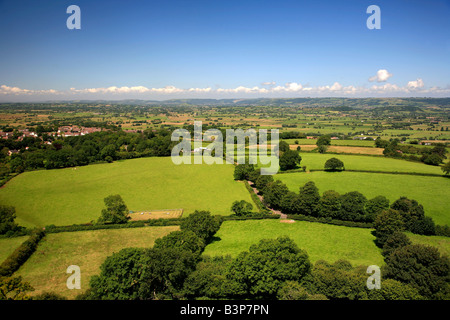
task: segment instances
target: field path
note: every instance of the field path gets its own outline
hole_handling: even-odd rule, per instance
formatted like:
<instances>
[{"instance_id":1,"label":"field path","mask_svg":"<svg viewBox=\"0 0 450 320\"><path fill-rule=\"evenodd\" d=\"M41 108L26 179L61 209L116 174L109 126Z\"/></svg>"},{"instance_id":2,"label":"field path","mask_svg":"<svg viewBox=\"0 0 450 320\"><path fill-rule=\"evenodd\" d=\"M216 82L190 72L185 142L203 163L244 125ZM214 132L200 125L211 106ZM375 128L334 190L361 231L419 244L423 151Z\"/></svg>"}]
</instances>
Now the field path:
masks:
<instances>
[{"instance_id":1,"label":"field path","mask_svg":"<svg viewBox=\"0 0 450 320\"><path fill-rule=\"evenodd\" d=\"M287 219L287 215L282 213L281 211L272 209L272 208L266 206L266 208L270 210L273 214L277 214L281 216L279 217L282 219ZM263 204L263 198L262 196L258 194L258 190L256 189L251 181L247 181L248 183L251 187L253 191Z\"/></svg>"}]
</instances>

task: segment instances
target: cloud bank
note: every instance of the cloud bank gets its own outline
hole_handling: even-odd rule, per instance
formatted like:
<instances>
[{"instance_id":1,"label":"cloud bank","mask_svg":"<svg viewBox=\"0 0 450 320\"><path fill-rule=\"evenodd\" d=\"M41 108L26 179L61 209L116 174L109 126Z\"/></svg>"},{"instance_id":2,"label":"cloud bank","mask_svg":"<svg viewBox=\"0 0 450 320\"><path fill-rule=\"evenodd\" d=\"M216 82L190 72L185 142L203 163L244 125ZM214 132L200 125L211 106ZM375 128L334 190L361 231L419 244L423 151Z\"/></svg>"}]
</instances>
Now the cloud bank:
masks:
<instances>
[{"instance_id":1,"label":"cloud bank","mask_svg":"<svg viewBox=\"0 0 450 320\"><path fill-rule=\"evenodd\" d=\"M5 85L0 85L0 99L15 101L26 100L30 101L39 100L53 100L100 99L156 99L197 98L261 98L266 97L270 98L283 97L366 97L406 97L410 96L443 97L450 97L450 85L445 88L437 87L426 87L423 79L419 78L408 82L402 86L395 84L387 83L368 86L355 86L351 85L345 86L338 82L323 86L305 86L300 83L290 82L283 85L277 85L272 81L269 86L265 85L252 87L240 86L233 88L180 88L173 86L168 86L160 88L150 88L143 86L124 86L120 87L116 86L80 89L72 88L62 91L53 89L39 90L33 90ZM376 75L380 80L390 78L386 74L382 73Z\"/></svg>"}]
</instances>

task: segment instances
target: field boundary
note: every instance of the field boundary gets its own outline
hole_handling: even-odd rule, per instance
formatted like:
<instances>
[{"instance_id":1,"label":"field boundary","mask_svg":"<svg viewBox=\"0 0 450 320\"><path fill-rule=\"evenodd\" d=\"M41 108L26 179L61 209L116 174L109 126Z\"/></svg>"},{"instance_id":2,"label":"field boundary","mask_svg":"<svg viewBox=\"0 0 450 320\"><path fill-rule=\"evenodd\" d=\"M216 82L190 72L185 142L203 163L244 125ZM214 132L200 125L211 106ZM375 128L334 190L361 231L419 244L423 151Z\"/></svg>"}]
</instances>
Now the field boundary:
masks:
<instances>
[{"instance_id":1,"label":"field boundary","mask_svg":"<svg viewBox=\"0 0 450 320\"><path fill-rule=\"evenodd\" d=\"M450 178L450 176L442 174L426 173L411 172L391 171L370 170L352 169L344 169L346 170L341 170L337 172L353 172L374 173L390 174L401 175L407 175L426 176L439 177ZM276 174L300 173L304 172L306 172L302 170L304 169L294 169L292 170L280 171ZM331 172L333 171L322 169L309 169L306 171L313 172Z\"/></svg>"},{"instance_id":2,"label":"field boundary","mask_svg":"<svg viewBox=\"0 0 450 320\"><path fill-rule=\"evenodd\" d=\"M344 220L329 219L317 217L307 216L300 214L293 214L291 215L287 215L287 219L297 220L301 221L312 222L327 224L341 226L356 228L361 228L372 229L373 227L373 223L348 221Z\"/></svg>"},{"instance_id":3,"label":"field boundary","mask_svg":"<svg viewBox=\"0 0 450 320\"><path fill-rule=\"evenodd\" d=\"M29 238L28 238L23 242L1 263L0 268L0 276L11 276L22 266L35 251L39 243L46 235L45 231L41 230L37 230L31 234Z\"/></svg>"}]
</instances>

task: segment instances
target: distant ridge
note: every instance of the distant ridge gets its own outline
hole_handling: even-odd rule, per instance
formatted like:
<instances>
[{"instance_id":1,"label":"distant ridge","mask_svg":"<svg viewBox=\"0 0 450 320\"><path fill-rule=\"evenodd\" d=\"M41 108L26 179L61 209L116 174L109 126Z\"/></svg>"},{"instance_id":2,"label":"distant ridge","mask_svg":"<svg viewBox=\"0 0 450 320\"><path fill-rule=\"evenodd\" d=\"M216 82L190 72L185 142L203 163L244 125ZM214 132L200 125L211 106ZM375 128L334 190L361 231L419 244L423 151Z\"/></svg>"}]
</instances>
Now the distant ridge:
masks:
<instances>
[{"instance_id":1,"label":"distant ridge","mask_svg":"<svg viewBox=\"0 0 450 320\"><path fill-rule=\"evenodd\" d=\"M323 107L340 108L341 112L349 108L369 108L392 107L405 108L410 109L428 107L442 107L446 108L450 107L450 98L351 98L328 97L324 98L265 98L243 99L236 98L234 99L172 99L159 101L155 100L130 99L118 100L56 100L29 102L0 102L4 104L16 104L20 105L33 104L97 104L108 105L161 106L291 106L314 107Z\"/></svg>"}]
</instances>

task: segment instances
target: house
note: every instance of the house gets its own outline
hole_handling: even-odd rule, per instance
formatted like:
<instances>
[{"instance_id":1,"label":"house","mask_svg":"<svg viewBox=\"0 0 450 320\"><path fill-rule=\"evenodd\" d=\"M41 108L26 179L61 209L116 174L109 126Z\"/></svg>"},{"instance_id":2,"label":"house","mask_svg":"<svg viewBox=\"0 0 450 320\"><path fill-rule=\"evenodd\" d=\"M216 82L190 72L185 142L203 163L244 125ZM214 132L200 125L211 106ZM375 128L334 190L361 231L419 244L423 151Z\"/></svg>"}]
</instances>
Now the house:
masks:
<instances>
[{"instance_id":1,"label":"house","mask_svg":"<svg viewBox=\"0 0 450 320\"><path fill-rule=\"evenodd\" d=\"M201 148L196 148L192 151L195 153L201 153L206 150L211 151L211 150L205 147L199 147Z\"/></svg>"},{"instance_id":2,"label":"house","mask_svg":"<svg viewBox=\"0 0 450 320\"><path fill-rule=\"evenodd\" d=\"M20 152L17 150L9 150L8 152L8 156L11 156L12 154L16 154Z\"/></svg>"}]
</instances>

